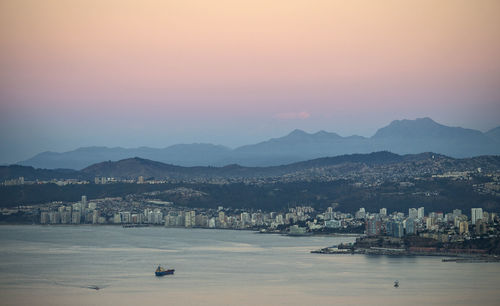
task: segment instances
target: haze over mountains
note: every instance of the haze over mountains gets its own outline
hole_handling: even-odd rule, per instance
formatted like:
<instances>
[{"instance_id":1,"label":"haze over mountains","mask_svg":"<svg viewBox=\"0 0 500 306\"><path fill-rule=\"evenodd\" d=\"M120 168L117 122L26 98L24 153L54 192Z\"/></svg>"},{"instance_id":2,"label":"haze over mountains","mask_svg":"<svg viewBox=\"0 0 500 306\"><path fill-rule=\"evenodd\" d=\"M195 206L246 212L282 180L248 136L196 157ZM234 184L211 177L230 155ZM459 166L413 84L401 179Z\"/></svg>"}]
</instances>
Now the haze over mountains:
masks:
<instances>
[{"instance_id":1,"label":"haze over mountains","mask_svg":"<svg viewBox=\"0 0 500 306\"><path fill-rule=\"evenodd\" d=\"M485 133L475 130L458 127L450 127L439 124L428 117L414 120L397 120L380 129L371 137L352 136L343 137L335 133L320 131L316 133L308 133L301 130L295 130L286 136L250 145L243 146L233 149L219 145L207 144L179 144L160 149L147 147L131 148L86 147L63 153L48 152L40 153L32 158L18 163L22 165L51 169L63 168L80 170L93 164L105 161L115 161L135 157L181 166L223 166L233 164L245 166L274 166L287 164L324 157L360 153L369 153L379 151L388 151L399 154L416 154L424 152L433 152L457 158L462 158L483 155L500 155L500 126Z\"/></svg>"}]
</instances>

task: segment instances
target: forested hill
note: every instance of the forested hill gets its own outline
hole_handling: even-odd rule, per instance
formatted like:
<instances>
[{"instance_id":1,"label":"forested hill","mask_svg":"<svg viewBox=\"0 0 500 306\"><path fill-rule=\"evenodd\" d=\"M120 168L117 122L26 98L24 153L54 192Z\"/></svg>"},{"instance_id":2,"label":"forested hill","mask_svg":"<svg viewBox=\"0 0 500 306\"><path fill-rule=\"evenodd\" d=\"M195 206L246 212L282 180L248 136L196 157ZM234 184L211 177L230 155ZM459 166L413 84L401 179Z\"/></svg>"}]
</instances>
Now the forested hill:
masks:
<instances>
[{"instance_id":1,"label":"forested hill","mask_svg":"<svg viewBox=\"0 0 500 306\"><path fill-rule=\"evenodd\" d=\"M221 167L183 167L140 158L131 158L114 162L110 161L95 164L80 171L61 169L52 170L46 169L35 169L31 167L13 165L13 166L0 166L0 180L16 179L23 176L25 180L76 179L86 179L91 180L95 177L112 177L118 179L137 179L140 175L147 179L175 179L188 180L210 178L235 179L293 177L297 180L306 179L316 179L320 177L345 178L366 175L384 177L398 174L407 177L440 174L452 171L474 171L480 168L486 171L500 171L500 156L485 156L462 159L457 159L433 153L426 153L411 155L400 155L383 151L366 154L355 154L321 158L279 166L261 167L245 167L233 164Z\"/></svg>"}]
</instances>

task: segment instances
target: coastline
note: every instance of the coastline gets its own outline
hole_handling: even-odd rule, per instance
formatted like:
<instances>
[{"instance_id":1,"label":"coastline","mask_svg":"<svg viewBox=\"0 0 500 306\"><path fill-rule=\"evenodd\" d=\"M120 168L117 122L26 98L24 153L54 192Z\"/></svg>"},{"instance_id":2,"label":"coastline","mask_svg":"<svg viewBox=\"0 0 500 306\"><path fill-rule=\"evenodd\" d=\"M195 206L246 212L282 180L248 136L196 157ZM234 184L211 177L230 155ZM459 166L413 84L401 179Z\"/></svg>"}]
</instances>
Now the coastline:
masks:
<instances>
[{"instance_id":1,"label":"coastline","mask_svg":"<svg viewBox=\"0 0 500 306\"><path fill-rule=\"evenodd\" d=\"M459 263L476 262L500 262L500 256L492 254L472 253L462 252L464 253L454 252L443 252L437 251L433 252L417 251L412 251L404 249L373 248L347 248L327 247L321 249L309 251L310 253L317 254L340 255L356 255L379 256L411 257L419 256L448 257L448 259L443 259L442 262L455 262Z\"/></svg>"}]
</instances>

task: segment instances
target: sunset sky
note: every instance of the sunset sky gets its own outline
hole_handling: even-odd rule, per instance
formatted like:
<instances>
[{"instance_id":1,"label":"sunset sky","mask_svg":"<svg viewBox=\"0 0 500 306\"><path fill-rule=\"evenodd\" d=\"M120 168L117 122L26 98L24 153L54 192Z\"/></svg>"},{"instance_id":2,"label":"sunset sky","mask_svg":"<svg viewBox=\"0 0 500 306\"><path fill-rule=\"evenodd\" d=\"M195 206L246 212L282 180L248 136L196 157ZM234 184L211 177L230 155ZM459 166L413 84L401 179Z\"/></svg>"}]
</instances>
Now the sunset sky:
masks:
<instances>
[{"instance_id":1,"label":"sunset sky","mask_svg":"<svg viewBox=\"0 0 500 306\"><path fill-rule=\"evenodd\" d=\"M132 147L141 146L163 147L177 143L209 142L233 147L281 136L296 128L312 131L327 130L345 136L354 134L369 136L394 119L429 117L446 125L467 127L485 131L500 125L500 1L438 0L427 1L285 0L264 1L118 0L0 0L0 163L17 162L43 151L67 151L83 146L98 145Z\"/></svg>"}]
</instances>

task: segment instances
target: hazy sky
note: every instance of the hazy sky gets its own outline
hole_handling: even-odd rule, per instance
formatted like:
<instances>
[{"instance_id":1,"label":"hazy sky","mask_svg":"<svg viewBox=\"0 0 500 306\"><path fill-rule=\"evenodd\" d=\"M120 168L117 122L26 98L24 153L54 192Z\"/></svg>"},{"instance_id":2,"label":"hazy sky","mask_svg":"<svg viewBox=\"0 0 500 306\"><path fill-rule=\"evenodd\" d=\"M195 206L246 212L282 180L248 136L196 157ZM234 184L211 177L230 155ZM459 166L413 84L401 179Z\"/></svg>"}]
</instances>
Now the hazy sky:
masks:
<instances>
[{"instance_id":1,"label":"hazy sky","mask_svg":"<svg viewBox=\"0 0 500 306\"><path fill-rule=\"evenodd\" d=\"M64 151L88 145L164 147L176 143L207 142L235 146L281 136L298 127L307 131L328 130L345 136L355 134L370 136L394 119L411 119L428 116L443 124L487 130L500 125L500 1L440 0L425 1L287 0L260 1L122 0L0 0L0 163L20 161L44 150Z\"/></svg>"}]
</instances>

